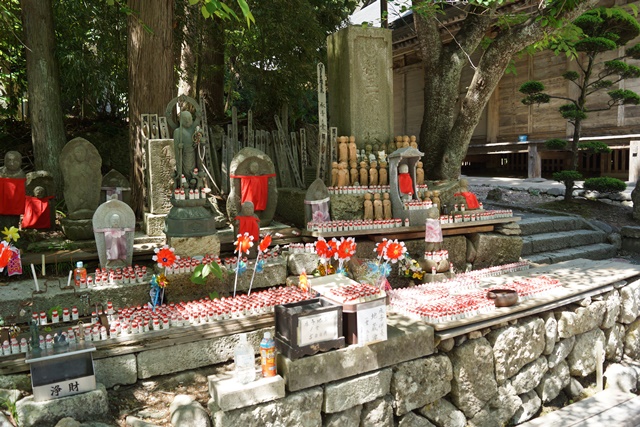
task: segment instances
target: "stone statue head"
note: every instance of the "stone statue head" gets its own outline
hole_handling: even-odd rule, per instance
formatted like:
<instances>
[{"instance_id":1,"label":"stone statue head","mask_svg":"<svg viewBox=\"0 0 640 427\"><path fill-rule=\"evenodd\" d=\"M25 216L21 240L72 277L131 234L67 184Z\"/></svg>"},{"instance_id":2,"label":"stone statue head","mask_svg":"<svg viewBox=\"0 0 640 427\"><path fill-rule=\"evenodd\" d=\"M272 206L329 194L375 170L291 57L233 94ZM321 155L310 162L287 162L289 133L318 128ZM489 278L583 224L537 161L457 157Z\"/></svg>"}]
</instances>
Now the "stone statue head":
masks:
<instances>
[{"instance_id":1,"label":"stone statue head","mask_svg":"<svg viewBox=\"0 0 640 427\"><path fill-rule=\"evenodd\" d=\"M398 172L401 173L408 173L409 171L408 165L406 164L400 164L398 168Z\"/></svg>"},{"instance_id":2,"label":"stone statue head","mask_svg":"<svg viewBox=\"0 0 640 427\"><path fill-rule=\"evenodd\" d=\"M377 168L377 163L376 161L372 161L370 164L370 167L373 168Z\"/></svg>"},{"instance_id":3,"label":"stone statue head","mask_svg":"<svg viewBox=\"0 0 640 427\"><path fill-rule=\"evenodd\" d=\"M383 192L383 197L385 200L389 200L390 196L389 193L385 192L384 194Z\"/></svg>"},{"instance_id":4,"label":"stone statue head","mask_svg":"<svg viewBox=\"0 0 640 427\"><path fill-rule=\"evenodd\" d=\"M332 167L333 169L337 169L338 167L338 162L332 162Z\"/></svg>"},{"instance_id":5,"label":"stone statue head","mask_svg":"<svg viewBox=\"0 0 640 427\"><path fill-rule=\"evenodd\" d=\"M5 169L8 174L19 172L21 168L22 164L22 157L20 153L16 151L9 151L5 154L4 163Z\"/></svg>"},{"instance_id":6,"label":"stone statue head","mask_svg":"<svg viewBox=\"0 0 640 427\"><path fill-rule=\"evenodd\" d=\"M365 193L364 197L366 201L367 200L371 200L372 196L371 193Z\"/></svg>"},{"instance_id":7,"label":"stone statue head","mask_svg":"<svg viewBox=\"0 0 640 427\"><path fill-rule=\"evenodd\" d=\"M459 184L461 191L468 191L468 180L466 179L460 179Z\"/></svg>"},{"instance_id":8,"label":"stone statue head","mask_svg":"<svg viewBox=\"0 0 640 427\"><path fill-rule=\"evenodd\" d=\"M253 161L254 162L251 162L249 166L249 170L252 174L257 175L259 171L259 165L257 162Z\"/></svg>"},{"instance_id":9,"label":"stone statue head","mask_svg":"<svg viewBox=\"0 0 640 427\"><path fill-rule=\"evenodd\" d=\"M46 191L44 187L40 186L36 186L33 191L36 198L42 198L46 197Z\"/></svg>"},{"instance_id":10,"label":"stone statue head","mask_svg":"<svg viewBox=\"0 0 640 427\"><path fill-rule=\"evenodd\" d=\"M112 214L109 219L110 227L115 228L119 228L120 226L120 215L116 213Z\"/></svg>"},{"instance_id":11,"label":"stone statue head","mask_svg":"<svg viewBox=\"0 0 640 427\"><path fill-rule=\"evenodd\" d=\"M187 128L191 127L193 123L193 119L191 113L188 111L182 111L180 114L180 123L181 127Z\"/></svg>"},{"instance_id":12,"label":"stone statue head","mask_svg":"<svg viewBox=\"0 0 640 427\"><path fill-rule=\"evenodd\" d=\"M374 200L380 200L380 193L374 193Z\"/></svg>"},{"instance_id":13,"label":"stone statue head","mask_svg":"<svg viewBox=\"0 0 640 427\"><path fill-rule=\"evenodd\" d=\"M86 152L85 148L80 145L76 145L73 150L73 154L76 162L83 162L86 158Z\"/></svg>"},{"instance_id":14,"label":"stone statue head","mask_svg":"<svg viewBox=\"0 0 640 427\"><path fill-rule=\"evenodd\" d=\"M241 207L240 216L253 216L254 214L254 206L252 202L248 201L243 203Z\"/></svg>"},{"instance_id":15,"label":"stone statue head","mask_svg":"<svg viewBox=\"0 0 640 427\"><path fill-rule=\"evenodd\" d=\"M417 163L417 168L422 168L423 166L423 162L419 161Z\"/></svg>"}]
</instances>

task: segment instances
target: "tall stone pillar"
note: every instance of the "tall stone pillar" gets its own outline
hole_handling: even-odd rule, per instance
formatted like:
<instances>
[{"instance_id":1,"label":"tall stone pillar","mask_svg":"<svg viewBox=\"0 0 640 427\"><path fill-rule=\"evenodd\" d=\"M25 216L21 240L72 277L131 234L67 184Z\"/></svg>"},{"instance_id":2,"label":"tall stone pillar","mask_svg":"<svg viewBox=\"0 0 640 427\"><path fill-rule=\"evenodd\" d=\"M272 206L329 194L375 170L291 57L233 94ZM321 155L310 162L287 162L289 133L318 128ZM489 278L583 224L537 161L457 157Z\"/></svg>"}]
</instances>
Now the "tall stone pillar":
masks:
<instances>
[{"instance_id":1,"label":"tall stone pillar","mask_svg":"<svg viewBox=\"0 0 640 427\"><path fill-rule=\"evenodd\" d=\"M327 40L328 48L328 92L329 122L331 127L338 127L338 135L354 135L359 149L368 143L388 143L393 137L393 94L392 41L391 30L371 27L349 26L329 36Z\"/></svg>"}]
</instances>

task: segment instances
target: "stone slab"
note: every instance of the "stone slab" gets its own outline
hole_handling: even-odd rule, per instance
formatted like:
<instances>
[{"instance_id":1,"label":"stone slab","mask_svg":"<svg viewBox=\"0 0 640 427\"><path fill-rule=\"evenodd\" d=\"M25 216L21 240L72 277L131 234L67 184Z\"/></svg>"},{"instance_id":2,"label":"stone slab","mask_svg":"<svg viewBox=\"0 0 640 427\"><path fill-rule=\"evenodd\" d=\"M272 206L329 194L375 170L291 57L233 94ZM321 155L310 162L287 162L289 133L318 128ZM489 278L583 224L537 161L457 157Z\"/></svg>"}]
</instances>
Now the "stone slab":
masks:
<instances>
[{"instance_id":1,"label":"stone slab","mask_svg":"<svg viewBox=\"0 0 640 427\"><path fill-rule=\"evenodd\" d=\"M239 339L239 334L191 342L141 352L137 355L138 367L138 378L143 379L202 367L226 362L233 359L235 347ZM274 333L273 327L247 333L247 340L257 350L264 333L268 331ZM179 363L176 363L176 353L181 355Z\"/></svg>"},{"instance_id":2,"label":"stone slab","mask_svg":"<svg viewBox=\"0 0 640 427\"><path fill-rule=\"evenodd\" d=\"M230 375L228 376L208 376L208 382L210 395L221 410L228 411L267 402L285 397L285 386L284 379L279 375L268 378L261 378L258 373L257 380L243 385Z\"/></svg>"},{"instance_id":3,"label":"stone slab","mask_svg":"<svg viewBox=\"0 0 640 427\"><path fill-rule=\"evenodd\" d=\"M286 386L289 391L295 391L369 372L432 354L435 348L433 328L427 325L400 315L388 314L387 341L380 342L365 346L353 345L343 349L315 355L296 360L291 360L278 354L278 372L285 378Z\"/></svg>"},{"instance_id":4,"label":"stone slab","mask_svg":"<svg viewBox=\"0 0 640 427\"><path fill-rule=\"evenodd\" d=\"M338 382L327 384L325 387L324 397L322 409L324 413L333 413L340 412L383 396L389 392L390 384L392 373L391 369L386 369Z\"/></svg>"},{"instance_id":5,"label":"stone slab","mask_svg":"<svg viewBox=\"0 0 640 427\"><path fill-rule=\"evenodd\" d=\"M39 402L33 401L33 395L20 400L16 403L16 410L21 427L54 427L58 421L66 417L71 417L78 421L93 421L107 418L109 413L108 399L106 389L103 384L97 383L97 389L89 392L53 400Z\"/></svg>"},{"instance_id":6,"label":"stone slab","mask_svg":"<svg viewBox=\"0 0 640 427\"><path fill-rule=\"evenodd\" d=\"M97 381L105 386L105 388L111 388L116 385L124 385L135 384L137 380L137 365L135 355L130 354L128 355L111 357L107 358L94 360L94 368Z\"/></svg>"},{"instance_id":7,"label":"stone slab","mask_svg":"<svg viewBox=\"0 0 640 427\"><path fill-rule=\"evenodd\" d=\"M209 236L187 237L167 237L167 244L175 249L175 254L182 257L189 257L209 255L218 256L220 253L220 240L217 234L207 235Z\"/></svg>"},{"instance_id":8,"label":"stone slab","mask_svg":"<svg viewBox=\"0 0 640 427\"><path fill-rule=\"evenodd\" d=\"M167 214L171 208L170 196L174 186L174 182L172 176L174 168L171 164L175 157L173 139L152 139L147 141L146 154L146 175L147 199L149 212L155 214Z\"/></svg>"},{"instance_id":9,"label":"stone slab","mask_svg":"<svg viewBox=\"0 0 640 427\"><path fill-rule=\"evenodd\" d=\"M277 215L285 221L292 223L296 226L302 228L306 228L304 204L305 194L305 190L294 188L278 188L278 202L276 208Z\"/></svg>"},{"instance_id":10,"label":"stone slab","mask_svg":"<svg viewBox=\"0 0 640 427\"><path fill-rule=\"evenodd\" d=\"M164 227L165 221L167 214L157 214L149 213L145 212L143 220L145 233L149 236L164 236Z\"/></svg>"}]
</instances>

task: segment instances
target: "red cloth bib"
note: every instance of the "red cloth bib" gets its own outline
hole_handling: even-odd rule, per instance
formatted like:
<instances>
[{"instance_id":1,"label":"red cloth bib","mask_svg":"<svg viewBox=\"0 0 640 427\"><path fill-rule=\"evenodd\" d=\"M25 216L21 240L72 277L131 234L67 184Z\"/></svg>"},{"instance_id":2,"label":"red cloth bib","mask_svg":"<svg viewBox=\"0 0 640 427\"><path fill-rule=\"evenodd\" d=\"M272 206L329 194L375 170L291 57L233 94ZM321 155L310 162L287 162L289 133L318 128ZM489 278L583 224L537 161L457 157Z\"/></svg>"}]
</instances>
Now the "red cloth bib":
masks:
<instances>
[{"instance_id":1,"label":"red cloth bib","mask_svg":"<svg viewBox=\"0 0 640 427\"><path fill-rule=\"evenodd\" d=\"M478 209L479 207L479 203L476 196L473 193L469 192L462 192L460 193L455 193L454 196L459 197L457 196L462 196L465 198L467 207L469 209Z\"/></svg>"},{"instance_id":2,"label":"red cloth bib","mask_svg":"<svg viewBox=\"0 0 640 427\"><path fill-rule=\"evenodd\" d=\"M413 185L411 177L408 173L399 173L398 176L399 189L401 193L406 194L413 195Z\"/></svg>"},{"instance_id":3,"label":"red cloth bib","mask_svg":"<svg viewBox=\"0 0 640 427\"><path fill-rule=\"evenodd\" d=\"M25 186L26 178L0 178L0 215L19 215L24 213L25 205L25 200L26 190Z\"/></svg>"},{"instance_id":4,"label":"red cloth bib","mask_svg":"<svg viewBox=\"0 0 640 427\"><path fill-rule=\"evenodd\" d=\"M53 198L53 196L46 197L42 199L30 196L26 196L25 200L24 213L22 221L22 228L26 229L30 228L35 229L47 229L51 228L50 213L50 205L49 200Z\"/></svg>"},{"instance_id":5,"label":"red cloth bib","mask_svg":"<svg viewBox=\"0 0 640 427\"><path fill-rule=\"evenodd\" d=\"M249 233L249 235L254 237L254 246L259 240L259 229L260 231L259 222L259 218L252 216L237 216L236 218L239 222L239 234Z\"/></svg>"},{"instance_id":6,"label":"red cloth bib","mask_svg":"<svg viewBox=\"0 0 640 427\"><path fill-rule=\"evenodd\" d=\"M268 179L277 176L274 174L267 175L251 176L230 175L231 178L236 178L241 179L241 202L243 203L249 201L253 203L254 207L254 211L262 211L266 209L268 197Z\"/></svg>"}]
</instances>

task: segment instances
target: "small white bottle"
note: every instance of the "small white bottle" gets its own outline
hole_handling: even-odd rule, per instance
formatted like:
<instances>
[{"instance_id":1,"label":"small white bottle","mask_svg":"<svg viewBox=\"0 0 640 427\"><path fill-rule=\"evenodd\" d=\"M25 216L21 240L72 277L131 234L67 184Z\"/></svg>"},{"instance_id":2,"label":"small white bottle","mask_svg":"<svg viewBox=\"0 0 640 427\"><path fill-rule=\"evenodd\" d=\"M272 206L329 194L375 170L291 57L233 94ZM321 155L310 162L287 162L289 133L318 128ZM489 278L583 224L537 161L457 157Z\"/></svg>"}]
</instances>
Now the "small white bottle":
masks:
<instances>
[{"instance_id":1,"label":"small white bottle","mask_svg":"<svg viewBox=\"0 0 640 427\"><path fill-rule=\"evenodd\" d=\"M255 353L253 348L247 341L247 336L244 332L239 335L239 342L234 351L235 375L236 380L242 384L247 384L255 380L256 376L255 361Z\"/></svg>"}]
</instances>

